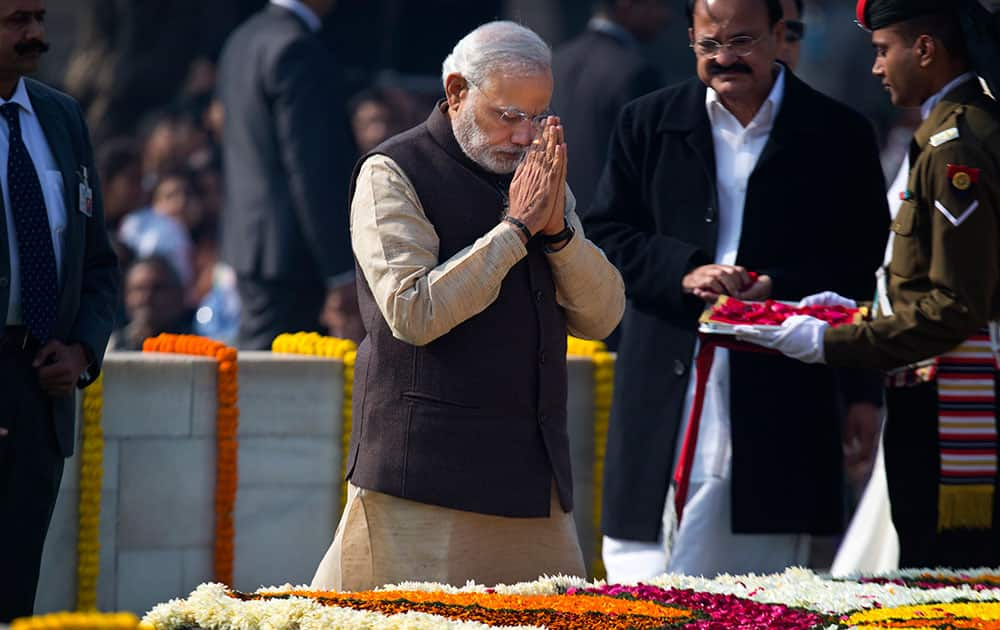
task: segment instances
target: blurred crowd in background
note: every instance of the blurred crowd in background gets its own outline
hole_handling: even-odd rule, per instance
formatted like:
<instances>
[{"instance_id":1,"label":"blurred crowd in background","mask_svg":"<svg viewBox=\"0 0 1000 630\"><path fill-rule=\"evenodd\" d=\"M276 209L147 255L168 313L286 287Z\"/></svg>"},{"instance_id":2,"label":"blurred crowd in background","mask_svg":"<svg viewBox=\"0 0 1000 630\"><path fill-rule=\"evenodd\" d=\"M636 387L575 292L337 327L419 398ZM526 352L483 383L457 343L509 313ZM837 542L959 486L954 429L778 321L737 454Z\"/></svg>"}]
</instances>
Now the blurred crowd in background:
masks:
<instances>
[{"instance_id":1,"label":"blurred crowd in background","mask_svg":"<svg viewBox=\"0 0 1000 630\"><path fill-rule=\"evenodd\" d=\"M162 332L202 334L229 342L235 340L240 310L235 275L218 261L218 228L224 204L220 146L225 114L216 94L216 70L220 52L231 30L266 4L265 0L65 0L51 3L49 25L53 51L42 77L80 100L91 127L105 199L105 212L125 273L120 329L111 341L115 349L140 349L143 338ZM350 162L391 135L422 122L441 93L440 63L457 40L477 25L498 18L514 19L538 31L555 49L585 30L595 8L586 0L340 0L325 21L321 35L338 62L336 81L344 85L354 145L342 147ZM804 0L802 20L805 27L797 73L816 88L853 106L871 119L884 149L883 169L895 173L917 119L893 111L877 80L866 76L874 57L866 34L853 23L854 3L846 0ZM651 4L659 18L642 33L641 50L665 86L691 76L695 71L681 0L634 0L633 4Z\"/></svg>"}]
</instances>

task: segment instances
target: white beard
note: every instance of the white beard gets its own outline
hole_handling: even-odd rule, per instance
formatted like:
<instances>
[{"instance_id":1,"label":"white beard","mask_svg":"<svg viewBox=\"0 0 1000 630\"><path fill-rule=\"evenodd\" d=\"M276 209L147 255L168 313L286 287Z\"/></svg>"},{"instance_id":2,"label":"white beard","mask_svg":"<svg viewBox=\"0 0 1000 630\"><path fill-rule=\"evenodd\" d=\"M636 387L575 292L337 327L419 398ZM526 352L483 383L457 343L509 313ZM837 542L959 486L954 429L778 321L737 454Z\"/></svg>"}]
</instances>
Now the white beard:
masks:
<instances>
[{"instance_id":1,"label":"white beard","mask_svg":"<svg viewBox=\"0 0 1000 630\"><path fill-rule=\"evenodd\" d=\"M463 152L472 160L487 171L498 174L509 174L514 172L524 157L526 150L522 147L512 144L507 144L500 146L491 145L487 136L480 128L475 121L475 112L470 100L453 118L453 128L456 139Z\"/></svg>"}]
</instances>

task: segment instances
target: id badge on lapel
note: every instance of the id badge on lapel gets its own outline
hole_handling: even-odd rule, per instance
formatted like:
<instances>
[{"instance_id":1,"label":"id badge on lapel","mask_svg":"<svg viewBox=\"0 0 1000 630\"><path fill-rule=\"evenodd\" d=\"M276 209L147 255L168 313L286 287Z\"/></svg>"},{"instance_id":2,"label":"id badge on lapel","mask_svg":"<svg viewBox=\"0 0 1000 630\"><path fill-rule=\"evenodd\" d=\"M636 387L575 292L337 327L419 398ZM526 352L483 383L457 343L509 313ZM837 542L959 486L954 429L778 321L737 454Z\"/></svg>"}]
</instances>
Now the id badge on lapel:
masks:
<instances>
[{"instance_id":1,"label":"id badge on lapel","mask_svg":"<svg viewBox=\"0 0 1000 630\"><path fill-rule=\"evenodd\" d=\"M78 211L89 218L93 216L93 191L89 184L88 172L86 166L81 166L78 175L79 185L78 204Z\"/></svg>"}]
</instances>

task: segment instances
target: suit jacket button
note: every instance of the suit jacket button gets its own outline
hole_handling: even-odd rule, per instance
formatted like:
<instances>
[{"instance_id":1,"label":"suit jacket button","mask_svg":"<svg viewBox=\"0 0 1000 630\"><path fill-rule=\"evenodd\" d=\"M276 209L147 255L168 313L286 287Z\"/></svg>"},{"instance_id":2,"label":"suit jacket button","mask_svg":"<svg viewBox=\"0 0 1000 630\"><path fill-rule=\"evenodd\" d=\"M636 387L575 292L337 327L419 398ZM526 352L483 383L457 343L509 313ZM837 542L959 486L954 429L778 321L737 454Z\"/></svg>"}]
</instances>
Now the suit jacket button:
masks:
<instances>
[{"instance_id":1,"label":"suit jacket button","mask_svg":"<svg viewBox=\"0 0 1000 630\"><path fill-rule=\"evenodd\" d=\"M681 376L685 373L686 369L685 364L679 359L674 361L673 369L675 376Z\"/></svg>"}]
</instances>

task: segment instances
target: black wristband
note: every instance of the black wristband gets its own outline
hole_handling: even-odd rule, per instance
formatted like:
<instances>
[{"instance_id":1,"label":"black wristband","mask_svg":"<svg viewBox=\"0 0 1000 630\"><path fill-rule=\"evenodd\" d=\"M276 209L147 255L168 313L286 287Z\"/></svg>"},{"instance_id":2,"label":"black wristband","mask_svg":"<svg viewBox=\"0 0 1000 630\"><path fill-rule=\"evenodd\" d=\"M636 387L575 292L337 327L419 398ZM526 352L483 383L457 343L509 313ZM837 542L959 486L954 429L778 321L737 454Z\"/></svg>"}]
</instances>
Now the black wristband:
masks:
<instances>
[{"instance_id":1,"label":"black wristband","mask_svg":"<svg viewBox=\"0 0 1000 630\"><path fill-rule=\"evenodd\" d=\"M552 235L543 234L542 238L545 244L556 244L570 240L575 233L573 228L566 222L564 229L557 233Z\"/></svg>"},{"instance_id":2,"label":"black wristband","mask_svg":"<svg viewBox=\"0 0 1000 630\"><path fill-rule=\"evenodd\" d=\"M533 236L531 232L524 223L517 219L509 215L505 215L503 218L504 221L509 223L513 225L519 229L525 236L527 240L530 240Z\"/></svg>"}]
</instances>

